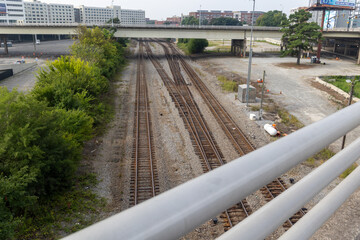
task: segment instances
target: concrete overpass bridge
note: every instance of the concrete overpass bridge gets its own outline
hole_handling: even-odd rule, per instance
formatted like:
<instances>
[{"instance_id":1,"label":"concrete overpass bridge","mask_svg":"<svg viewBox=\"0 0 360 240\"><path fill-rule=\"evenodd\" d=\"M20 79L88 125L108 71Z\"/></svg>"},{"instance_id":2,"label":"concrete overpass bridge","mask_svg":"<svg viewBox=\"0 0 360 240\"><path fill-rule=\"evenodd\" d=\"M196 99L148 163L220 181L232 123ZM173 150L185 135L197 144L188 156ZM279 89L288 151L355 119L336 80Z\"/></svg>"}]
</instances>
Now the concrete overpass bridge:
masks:
<instances>
[{"instance_id":1,"label":"concrete overpass bridge","mask_svg":"<svg viewBox=\"0 0 360 240\"><path fill-rule=\"evenodd\" d=\"M162 25L158 26L154 25L147 25L141 26L137 25L131 26L114 25L118 29L114 37L125 38L195 38L216 39L220 40L225 39L232 39L232 52L237 55L246 55L246 41L250 36L251 27L247 26L184 26ZM325 30L323 34L325 41L325 45L327 50L346 55L351 55L357 58L360 65L360 56L359 52L360 38L360 29L338 29L334 30ZM9 35L77 35L76 30L79 24L63 24L59 25L55 24L39 24L35 25L31 24L21 24L17 25L0 25L0 38ZM254 27L254 38L270 38L279 39L283 36L280 27ZM97 25L100 27L109 27L112 25ZM92 24L87 27L93 27Z\"/></svg>"}]
</instances>

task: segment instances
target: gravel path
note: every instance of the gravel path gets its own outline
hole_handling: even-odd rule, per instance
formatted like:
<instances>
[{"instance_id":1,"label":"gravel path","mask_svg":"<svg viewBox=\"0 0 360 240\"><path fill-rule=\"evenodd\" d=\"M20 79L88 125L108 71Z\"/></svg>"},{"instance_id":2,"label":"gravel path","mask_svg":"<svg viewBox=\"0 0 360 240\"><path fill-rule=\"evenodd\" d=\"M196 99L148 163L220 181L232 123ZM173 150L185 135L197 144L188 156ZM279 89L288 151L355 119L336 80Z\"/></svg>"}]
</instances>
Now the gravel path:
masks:
<instances>
[{"instance_id":1,"label":"gravel path","mask_svg":"<svg viewBox=\"0 0 360 240\"><path fill-rule=\"evenodd\" d=\"M360 68L351 61L326 59L326 65L310 65L305 63L306 67L302 70L294 68L284 67L284 64L296 61L292 58L279 58L254 58L253 63L253 71L252 78L255 79L262 77L262 71L266 69L267 75L267 87L270 91L270 97L280 106L284 108L294 115L302 122L306 125L308 125L334 113L341 107L332 100L328 94L313 87L312 83L316 76L327 75L360 75ZM359 218L360 210L360 199L359 195L360 191L357 191L318 232L313 239L352 239L359 238L359 231L360 222ZM245 77L247 76L248 60L231 57L220 58L201 60L196 61L207 68L215 67L221 69L225 72L233 72ZM312 171L312 169L303 165L299 165L282 177L286 179L293 178L299 180ZM336 179L325 189L309 203L305 207L309 209L317 203L342 180ZM348 134L347 144L353 141L360 136L360 126ZM341 138L330 146L332 150L336 152L340 150ZM275 234L268 239L275 239L279 235ZM244 108L244 104L237 102L240 108Z\"/></svg>"}]
</instances>

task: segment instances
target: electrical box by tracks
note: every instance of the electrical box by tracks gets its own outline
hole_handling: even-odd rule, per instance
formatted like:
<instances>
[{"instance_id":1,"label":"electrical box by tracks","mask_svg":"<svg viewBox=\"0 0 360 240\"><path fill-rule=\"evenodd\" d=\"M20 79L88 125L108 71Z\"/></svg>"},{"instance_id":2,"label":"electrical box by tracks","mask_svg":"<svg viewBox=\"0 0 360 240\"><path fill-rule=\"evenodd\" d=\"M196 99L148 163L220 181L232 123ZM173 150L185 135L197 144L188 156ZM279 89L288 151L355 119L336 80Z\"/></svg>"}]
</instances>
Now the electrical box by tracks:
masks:
<instances>
[{"instance_id":1,"label":"electrical box by tracks","mask_svg":"<svg viewBox=\"0 0 360 240\"><path fill-rule=\"evenodd\" d=\"M241 85L239 85L238 90L238 98L242 103L246 103L246 93L247 85L245 84ZM256 101L256 88L250 85L249 86L249 100L248 98L249 103L255 103Z\"/></svg>"}]
</instances>

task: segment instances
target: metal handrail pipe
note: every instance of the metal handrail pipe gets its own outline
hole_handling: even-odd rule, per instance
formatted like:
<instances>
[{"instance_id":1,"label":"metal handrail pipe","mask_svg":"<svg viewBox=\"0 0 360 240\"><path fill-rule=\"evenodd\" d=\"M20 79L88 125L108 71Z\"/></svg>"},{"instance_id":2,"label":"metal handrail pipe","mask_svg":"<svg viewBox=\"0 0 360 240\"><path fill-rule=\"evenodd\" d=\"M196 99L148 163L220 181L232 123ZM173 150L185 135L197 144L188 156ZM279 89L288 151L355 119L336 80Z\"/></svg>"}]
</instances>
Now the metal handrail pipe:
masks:
<instances>
[{"instance_id":1,"label":"metal handrail pipe","mask_svg":"<svg viewBox=\"0 0 360 240\"><path fill-rule=\"evenodd\" d=\"M154 239L159 240L178 239L192 230L240 201L263 186L308 158L356 127L360 124L360 103L356 103L322 120L289 135L258 150L244 156L212 171L140 204L123 212L113 216L65 238L66 240L81 239L91 240L96 239Z\"/></svg>"},{"instance_id":2,"label":"metal handrail pipe","mask_svg":"<svg viewBox=\"0 0 360 240\"><path fill-rule=\"evenodd\" d=\"M359 167L353 172L344 180L312 209L302 218L289 230L278 240L296 240L309 239L336 211L360 186L360 167Z\"/></svg>"},{"instance_id":3,"label":"metal handrail pipe","mask_svg":"<svg viewBox=\"0 0 360 240\"><path fill-rule=\"evenodd\" d=\"M304 178L269 203L264 206L222 236L217 239L221 240L227 240L236 239L249 240L264 239L276 230L281 225L313 198L356 161L360 158L360 138L359 138L344 150L340 152L321 166L313 171ZM317 223L314 218L310 218L306 215L308 219L307 225ZM300 233L301 239L306 239L303 234ZM257 230L261 228L261 232ZM305 232L309 232L306 228ZM316 224L320 227L321 225Z\"/></svg>"}]
</instances>

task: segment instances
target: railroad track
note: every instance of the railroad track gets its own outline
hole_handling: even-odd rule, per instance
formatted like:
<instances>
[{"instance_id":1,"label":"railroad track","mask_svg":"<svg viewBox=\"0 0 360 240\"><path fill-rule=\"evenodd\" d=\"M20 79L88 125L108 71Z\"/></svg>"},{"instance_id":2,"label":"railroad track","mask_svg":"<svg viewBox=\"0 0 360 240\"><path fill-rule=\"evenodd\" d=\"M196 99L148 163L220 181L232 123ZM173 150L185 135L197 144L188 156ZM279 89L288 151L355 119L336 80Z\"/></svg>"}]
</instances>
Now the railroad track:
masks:
<instances>
[{"instance_id":1,"label":"railroad track","mask_svg":"<svg viewBox=\"0 0 360 240\"><path fill-rule=\"evenodd\" d=\"M135 110L134 133L132 156L132 158L130 188L130 205L134 206L159 194L159 184L153 144L153 136L151 124L150 110L147 85L145 77L143 44L140 40L139 45L139 49L137 67L136 92Z\"/></svg>"},{"instance_id":2,"label":"railroad track","mask_svg":"<svg viewBox=\"0 0 360 240\"><path fill-rule=\"evenodd\" d=\"M270 202L272 200L278 196L288 188L287 186L281 178L278 178L273 181L267 185L260 189L262 193L265 197L266 201ZM301 209L296 213L283 224L284 229L287 230L293 226L298 220L306 214L305 209Z\"/></svg>"},{"instance_id":3,"label":"railroad track","mask_svg":"<svg viewBox=\"0 0 360 240\"><path fill-rule=\"evenodd\" d=\"M159 61L154 56L151 49L147 43L145 46L149 57L163 81L184 122L186 127L190 134L191 140L195 150L201 161L202 168L205 173L210 171L226 163L222 154L197 105L184 79L181 74L179 63L173 59L168 53L166 55L173 77L172 79L163 68ZM220 215L224 225L225 232L251 214L251 209L246 200L243 200Z\"/></svg>"},{"instance_id":4,"label":"railroad track","mask_svg":"<svg viewBox=\"0 0 360 240\"><path fill-rule=\"evenodd\" d=\"M231 142L237 152L242 156L255 150L254 146L248 141L245 135L220 103L184 58L182 54L170 43L162 43L158 41L158 42L164 49L168 59L177 59L190 79L192 83L196 88L220 125ZM287 189L287 186L281 178L277 178L272 182L268 184L261 189L262 194L265 196L266 201L270 201ZM284 223L283 227L287 230L307 213L301 209L288 220ZM171 53L167 50L170 49Z\"/></svg>"}]
</instances>

